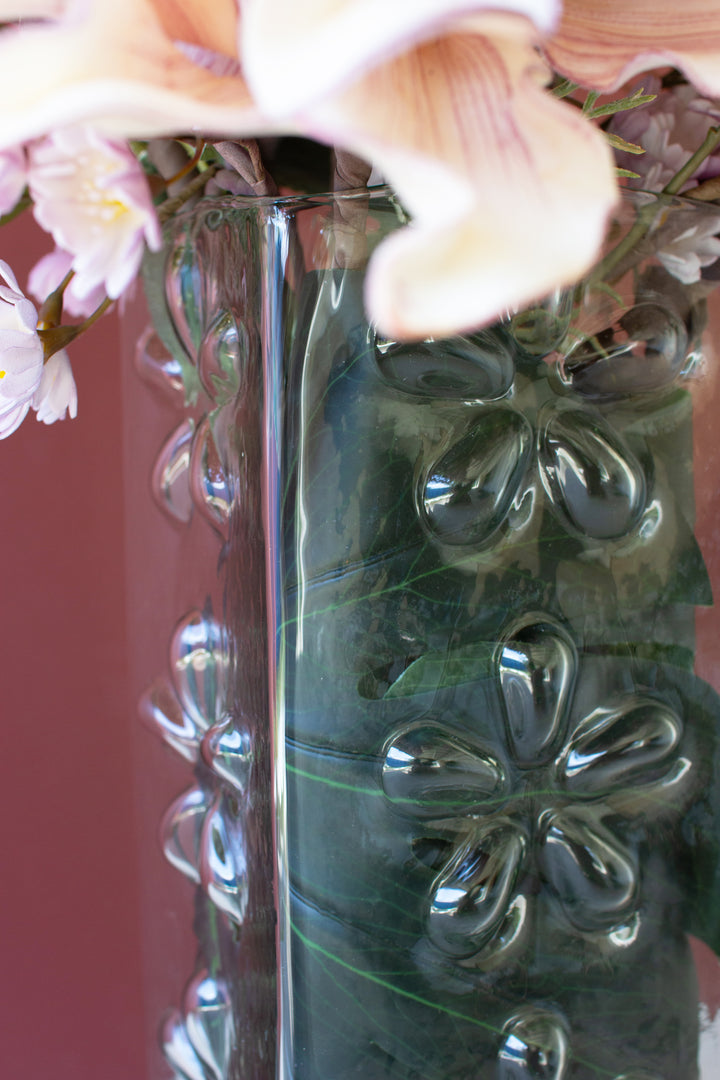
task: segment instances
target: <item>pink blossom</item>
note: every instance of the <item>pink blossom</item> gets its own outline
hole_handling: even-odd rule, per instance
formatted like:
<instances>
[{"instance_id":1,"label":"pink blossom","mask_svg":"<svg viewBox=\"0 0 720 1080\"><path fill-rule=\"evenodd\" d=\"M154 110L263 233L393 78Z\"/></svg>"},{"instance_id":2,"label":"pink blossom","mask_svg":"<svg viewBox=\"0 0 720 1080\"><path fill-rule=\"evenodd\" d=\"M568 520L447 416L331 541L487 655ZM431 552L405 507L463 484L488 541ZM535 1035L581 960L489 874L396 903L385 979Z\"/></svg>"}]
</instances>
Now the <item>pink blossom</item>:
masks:
<instances>
[{"instance_id":1,"label":"pink blossom","mask_svg":"<svg viewBox=\"0 0 720 1080\"><path fill-rule=\"evenodd\" d=\"M46 424L51 424L58 420L63 420L67 413L71 419L77 416L77 391L67 351L63 349L53 354L44 366L40 382L31 405L37 412L37 420Z\"/></svg>"},{"instance_id":2,"label":"pink blossom","mask_svg":"<svg viewBox=\"0 0 720 1080\"><path fill-rule=\"evenodd\" d=\"M33 268L28 278L28 290L37 299L42 302L58 287L72 266L73 256L59 247L43 256ZM87 317L98 307L105 297L105 291L102 285L96 287L84 297L78 294L76 285L77 277L73 277L64 292L64 310L72 316L83 318Z\"/></svg>"},{"instance_id":3,"label":"pink blossom","mask_svg":"<svg viewBox=\"0 0 720 1080\"><path fill-rule=\"evenodd\" d=\"M27 181L27 167L25 149L20 146L9 148L0 152L0 214L5 214L12 210L19 200L25 188Z\"/></svg>"},{"instance_id":4,"label":"pink blossom","mask_svg":"<svg viewBox=\"0 0 720 1080\"><path fill-rule=\"evenodd\" d=\"M617 114L614 118L610 128L613 133L642 147L646 153L640 155L618 152L618 165L641 175L639 180L632 181L632 186L659 192L688 160L702 143L710 128L720 123L720 105L702 97L689 85L680 85L662 91L658 77L652 76L640 82L645 92L657 94L655 100L645 106ZM720 151L707 157L697 174L681 189L686 191L706 179L720 175Z\"/></svg>"},{"instance_id":5,"label":"pink blossom","mask_svg":"<svg viewBox=\"0 0 720 1080\"><path fill-rule=\"evenodd\" d=\"M629 181L630 186L660 192L686 163L702 143L711 128L720 122L720 105L702 97L689 85L682 85L663 90L657 77L653 76L642 81L643 90L657 95L650 104L614 116L610 130L615 134L642 147L645 151L642 156L618 151L618 165L639 174L639 178ZM698 215L689 213L682 216L675 215L656 232L657 257L668 272L686 285L700 280L703 268L713 265L720 255L720 215ZM698 183L720 174L720 152L709 156L681 190L690 193Z\"/></svg>"},{"instance_id":6,"label":"pink blossom","mask_svg":"<svg viewBox=\"0 0 720 1080\"><path fill-rule=\"evenodd\" d=\"M27 413L41 380L43 368L43 348L37 330L37 313L35 307L21 292L14 275L7 263L0 261L0 277L6 282L0 286L0 438L5 438L19 426Z\"/></svg>"},{"instance_id":7,"label":"pink blossom","mask_svg":"<svg viewBox=\"0 0 720 1080\"><path fill-rule=\"evenodd\" d=\"M161 247L161 232L143 171L127 145L107 139L89 127L60 129L30 147L29 185L34 202L34 212L39 224L52 235L57 245L72 256L72 266L76 274L74 295L82 300L101 285L112 298L119 297L137 274L146 242L153 251Z\"/></svg>"},{"instance_id":8,"label":"pink blossom","mask_svg":"<svg viewBox=\"0 0 720 1080\"><path fill-rule=\"evenodd\" d=\"M690 284L700 281L703 268L713 265L720 255L720 215L700 215L690 212L686 215L678 213L669 217L664 225L660 226L655 234L656 257L670 274L685 284Z\"/></svg>"}]
</instances>

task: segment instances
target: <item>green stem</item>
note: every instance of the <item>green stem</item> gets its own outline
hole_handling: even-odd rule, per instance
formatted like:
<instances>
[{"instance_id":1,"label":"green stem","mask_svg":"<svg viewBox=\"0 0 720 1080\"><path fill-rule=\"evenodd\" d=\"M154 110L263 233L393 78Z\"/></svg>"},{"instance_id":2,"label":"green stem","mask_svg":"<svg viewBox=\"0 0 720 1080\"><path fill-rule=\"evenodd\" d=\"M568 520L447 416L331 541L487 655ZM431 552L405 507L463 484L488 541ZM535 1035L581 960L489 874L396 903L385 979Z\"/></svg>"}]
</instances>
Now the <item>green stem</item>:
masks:
<instances>
[{"instance_id":1,"label":"green stem","mask_svg":"<svg viewBox=\"0 0 720 1080\"><path fill-rule=\"evenodd\" d=\"M219 165L211 165L196 177L177 195L165 201L157 210L159 220L162 225L170 218L191 198L203 189L208 179L218 171Z\"/></svg>"},{"instance_id":2,"label":"green stem","mask_svg":"<svg viewBox=\"0 0 720 1080\"><path fill-rule=\"evenodd\" d=\"M657 204L653 203L641 208L636 222L621 241L598 263L588 278L588 284L592 285L604 279L607 273L616 267L627 254L634 249L639 241L646 235L658 212Z\"/></svg>"},{"instance_id":3,"label":"green stem","mask_svg":"<svg viewBox=\"0 0 720 1080\"><path fill-rule=\"evenodd\" d=\"M49 329L57 327L61 323L63 304L64 292L74 276L74 271L70 269L59 285L46 299L41 306L38 313L38 328Z\"/></svg>"},{"instance_id":4,"label":"green stem","mask_svg":"<svg viewBox=\"0 0 720 1080\"><path fill-rule=\"evenodd\" d=\"M45 329L38 329L38 334L42 342L45 361L60 350L66 347L80 335L90 328L108 309L116 301L112 298L106 296L101 304L81 324L73 325L63 325Z\"/></svg>"},{"instance_id":5,"label":"green stem","mask_svg":"<svg viewBox=\"0 0 720 1080\"><path fill-rule=\"evenodd\" d=\"M682 187L693 175L702 163L720 144L720 127L711 127L702 144L686 163L666 185L663 189L663 194L676 195Z\"/></svg>"},{"instance_id":6,"label":"green stem","mask_svg":"<svg viewBox=\"0 0 720 1080\"><path fill-rule=\"evenodd\" d=\"M26 188L21 197L14 207L9 211L0 217L0 227L6 225L17 217L26 209L32 205L32 199L27 188Z\"/></svg>"},{"instance_id":7,"label":"green stem","mask_svg":"<svg viewBox=\"0 0 720 1080\"><path fill-rule=\"evenodd\" d=\"M85 319L83 323L79 324L76 328L78 334L82 333L91 327L112 305L116 299L106 296L99 306L95 310L92 314Z\"/></svg>"},{"instance_id":8,"label":"green stem","mask_svg":"<svg viewBox=\"0 0 720 1080\"><path fill-rule=\"evenodd\" d=\"M589 277L588 282L591 285L604 278L607 273L616 267L627 254L646 236L662 207L652 203L641 208L636 222L618 245L601 260ZM701 164L720 144L720 127L713 127L709 131L702 144L679 171L669 181L662 190L661 195L676 195Z\"/></svg>"}]
</instances>

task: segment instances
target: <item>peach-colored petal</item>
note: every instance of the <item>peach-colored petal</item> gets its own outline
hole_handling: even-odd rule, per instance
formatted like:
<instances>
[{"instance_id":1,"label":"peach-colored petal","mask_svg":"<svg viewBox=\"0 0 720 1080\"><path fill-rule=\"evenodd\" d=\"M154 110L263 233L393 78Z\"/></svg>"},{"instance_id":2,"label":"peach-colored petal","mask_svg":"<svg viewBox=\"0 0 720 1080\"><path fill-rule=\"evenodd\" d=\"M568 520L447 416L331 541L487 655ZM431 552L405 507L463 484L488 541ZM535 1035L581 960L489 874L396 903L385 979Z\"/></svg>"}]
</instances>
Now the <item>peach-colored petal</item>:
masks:
<instances>
[{"instance_id":1,"label":"peach-colored petal","mask_svg":"<svg viewBox=\"0 0 720 1080\"><path fill-rule=\"evenodd\" d=\"M258 103L269 112L282 114L290 107L301 108L322 95L347 85L372 67L420 43L448 32L474 26L480 16L484 21L500 11L527 16L540 29L550 31L559 15L560 0L242 0L243 28L241 47L245 73Z\"/></svg>"},{"instance_id":2,"label":"peach-colored petal","mask_svg":"<svg viewBox=\"0 0 720 1080\"><path fill-rule=\"evenodd\" d=\"M339 141L378 165L413 215L413 225L385 241L375 257L367 287L370 312L385 333L406 337L441 336L482 324L511 308L521 306L580 276L595 259L616 194L612 157L602 135L571 106L542 91L546 72L534 50L530 24L525 39L460 34L429 43L379 68L343 94L314 107L302 120L306 128L328 141Z\"/></svg>"},{"instance_id":3,"label":"peach-colored petal","mask_svg":"<svg viewBox=\"0 0 720 1080\"><path fill-rule=\"evenodd\" d=\"M0 0L0 21L10 21L22 19L35 19L60 17L68 5L68 0Z\"/></svg>"},{"instance_id":4,"label":"peach-colored petal","mask_svg":"<svg viewBox=\"0 0 720 1080\"><path fill-rule=\"evenodd\" d=\"M55 24L37 23L7 29L0 36L0 99L13 104L0 112L0 147L22 142L57 128L87 122L108 135L146 137L154 135L197 131L248 134L267 130L273 126L261 118L243 80L237 75L218 75L206 65L188 58L182 48L176 48L160 21L153 0L74 0L65 17ZM189 44L202 50L216 44L216 30L223 22L218 15L210 21L208 35L194 31L189 17L198 5L185 3L180 27L186 36L195 36ZM224 13L226 22L234 10L235 0L213 0L213 6ZM164 19L168 20L169 3L163 0Z\"/></svg>"},{"instance_id":5,"label":"peach-colored petal","mask_svg":"<svg viewBox=\"0 0 720 1080\"><path fill-rule=\"evenodd\" d=\"M159 22L169 39L192 43L213 51L237 58L238 14L237 0L155 0L151 2Z\"/></svg>"},{"instance_id":6,"label":"peach-colored petal","mask_svg":"<svg viewBox=\"0 0 720 1080\"><path fill-rule=\"evenodd\" d=\"M666 64L680 68L699 89L710 95L720 95L720 2L715 0L576 0L565 0L563 16L557 31L545 44L552 65L564 75L583 85L600 89L614 89L637 73Z\"/></svg>"}]
</instances>

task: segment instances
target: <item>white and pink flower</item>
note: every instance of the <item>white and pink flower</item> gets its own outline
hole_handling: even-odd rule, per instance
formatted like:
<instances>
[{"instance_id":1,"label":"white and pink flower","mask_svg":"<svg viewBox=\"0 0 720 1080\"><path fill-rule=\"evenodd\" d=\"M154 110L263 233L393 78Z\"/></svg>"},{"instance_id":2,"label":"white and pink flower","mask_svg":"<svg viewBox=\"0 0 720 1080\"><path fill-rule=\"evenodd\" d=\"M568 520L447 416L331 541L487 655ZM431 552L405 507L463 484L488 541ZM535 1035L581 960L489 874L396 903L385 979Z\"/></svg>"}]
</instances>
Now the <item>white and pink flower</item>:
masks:
<instances>
[{"instance_id":1,"label":"white and pink flower","mask_svg":"<svg viewBox=\"0 0 720 1080\"><path fill-rule=\"evenodd\" d=\"M146 242L153 251L161 247L161 231L145 176L137 160L127 145L107 139L88 127L62 129L31 145L29 155L29 183L37 222L51 234L59 247L70 254L75 275L73 293L81 301L99 287L103 287L109 297L118 298L137 275Z\"/></svg>"},{"instance_id":2,"label":"white and pink flower","mask_svg":"<svg viewBox=\"0 0 720 1080\"><path fill-rule=\"evenodd\" d=\"M643 155L617 152L618 165L639 174L639 179L632 181L632 185L651 191L660 191L689 159L702 143L711 128L720 122L720 104L702 97L690 85L681 85L666 89L661 88L660 80L655 76L649 76L639 83L646 93L657 95L652 102L638 108L617 114L610 125L611 132L643 148ZM700 170L684 185L683 192L707 179L720 175L720 153L716 151L705 159Z\"/></svg>"},{"instance_id":3,"label":"white and pink flower","mask_svg":"<svg viewBox=\"0 0 720 1080\"><path fill-rule=\"evenodd\" d=\"M31 404L37 413L37 420L46 424L50 424L65 419L66 413L71 419L77 416L77 393L76 386L67 352L63 349L53 354L44 366L40 382Z\"/></svg>"},{"instance_id":4,"label":"white and pink flower","mask_svg":"<svg viewBox=\"0 0 720 1080\"><path fill-rule=\"evenodd\" d=\"M71 254L57 248L41 258L31 271L28 280L28 291L41 303L59 286L72 267L73 259ZM102 283L85 295L79 295L77 285L78 279L76 275L70 281L63 294L63 307L68 314L74 317L85 318L92 314L104 299L106 294Z\"/></svg>"},{"instance_id":5,"label":"white and pink flower","mask_svg":"<svg viewBox=\"0 0 720 1080\"><path fill-rule=\"evenodd\" d=\"M0 438L4 438L16 430L28 412L41 381L43 370L43 347L37 331L37 312L34 306L20 290L16 278L7 263L0 261L0 276L5 284L0 284Z\"/></svg>"}]
</instances>

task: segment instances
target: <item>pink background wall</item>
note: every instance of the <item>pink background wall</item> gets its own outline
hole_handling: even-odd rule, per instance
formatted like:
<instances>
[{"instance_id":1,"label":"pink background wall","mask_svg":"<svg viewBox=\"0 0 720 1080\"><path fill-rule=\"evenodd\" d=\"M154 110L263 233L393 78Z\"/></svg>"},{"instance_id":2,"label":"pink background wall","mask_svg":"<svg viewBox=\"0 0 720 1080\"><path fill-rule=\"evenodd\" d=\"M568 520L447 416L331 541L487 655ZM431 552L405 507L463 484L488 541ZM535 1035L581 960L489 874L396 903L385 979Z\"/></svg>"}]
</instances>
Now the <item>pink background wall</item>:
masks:
<instances>
[{"instance_id":1,"label":"pink background wall","mask_svg":"<svg viewBox=\"0 0 720 1080\"><path fill-rule=\"evenodd\" d=\"M71 350L79 388L79 417L47 428L30 415L19 431L0 444L0 744L2 768L0 779L0 1076L9 1080L85 1080L138 1080L145 1075L135 810L131 761L131 727L135 717L126 686L120 360L115 319L107 319ZM29 268L46 247L28 218L3 229L0 256L11 264L24 288Z\"/></svg>"}]
</instances>

